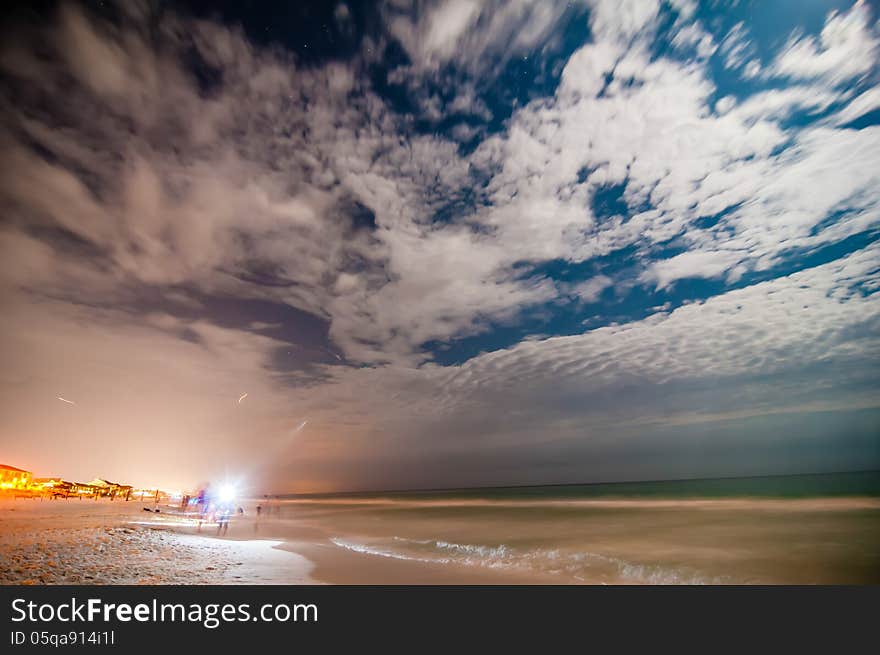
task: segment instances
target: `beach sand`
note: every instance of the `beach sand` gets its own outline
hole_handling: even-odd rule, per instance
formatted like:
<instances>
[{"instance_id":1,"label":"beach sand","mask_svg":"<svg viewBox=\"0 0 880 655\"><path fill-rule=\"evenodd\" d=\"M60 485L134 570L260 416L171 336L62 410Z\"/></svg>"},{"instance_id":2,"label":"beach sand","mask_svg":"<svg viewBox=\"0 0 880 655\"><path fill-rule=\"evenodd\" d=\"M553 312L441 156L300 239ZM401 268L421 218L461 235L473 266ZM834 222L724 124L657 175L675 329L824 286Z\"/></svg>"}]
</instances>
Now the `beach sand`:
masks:
<instances>
[{"instance_id":1,"label":"beach sand","mask_svg":"<svg viewBox=\"0 0 880 655\"><path fill-rule=\"evenodd\" d=\"M324 534L304 523L263 518L258 526L252 505L244 516L235 516L226 535L218 536L215 523L199 526L194 517L186 518L177 514L175 509L159 505L160 513L144 512L158 507L152 503L99 500L0 499L0 584L50 585L57 584L111 585L120 584L400 584L485 584L541 582L533 576L469 567L393 559L348 550L335 546Z\"/></svg>"},{"instance_id":2,"label":"beach sand","mask_svg":"<svg viewBox=\"0 0 880 655\"><path fill-rule=\"evenodd\" d=\"M260 539L238 540L211 536L217 530L208 528L200 535L189 523L175 524L174 519L149 521L142 517L162 517L142 510L155 505L138 502L79 500L2 499L0 503L0 584L303 584L316 582L308 576L313 567L309 560L289 550L278 550L279 541Z\"/></svg>"}]
</instances>

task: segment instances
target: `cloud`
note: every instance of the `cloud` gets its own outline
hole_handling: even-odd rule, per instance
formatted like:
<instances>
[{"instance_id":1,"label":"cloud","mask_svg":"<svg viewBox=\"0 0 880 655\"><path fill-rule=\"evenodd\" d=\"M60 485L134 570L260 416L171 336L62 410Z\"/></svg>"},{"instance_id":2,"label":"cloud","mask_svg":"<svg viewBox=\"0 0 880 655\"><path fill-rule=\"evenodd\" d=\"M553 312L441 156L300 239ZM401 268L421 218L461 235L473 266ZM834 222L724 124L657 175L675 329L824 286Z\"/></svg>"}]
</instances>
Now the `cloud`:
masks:
<instances>
[{"instance_id":1,"label":"cloud","mask_svg":"<svg viewBox=\"0 0 880 655\"><path fill-rule=\"evenodd\" d=\"M467 158L443 137L415 135L356 74L357 64L302 68L287 54L254 48L240 32L208 22L188 23L166 14L160 28L161 50L148 43L136 16L119 25L101 23L67 7L48 30L57 42L75 46L79 59L35 58L20 42L11 41L1 60L25 93L57 95L69 74L80 81L64 107L51 114L31 117L8 105L12 123L5 133L7 170L0 185L18 223L60 229L90 245L119 275L152 285L195 285L204 291L272 299L327 318L333 338L350 358L366 362L418 361L421 343L470 335L557 295L552 281L537 282L514 275L514 264L560 259L579 263L635 244L645 254L641 279L666 287L685 276L740 276L744 270L766 269L793 250L816 247L870 227L875 221L874 129L850 132L815 126L786 134L779 123L798 109L822 111L841 99L833 90L803 86L756 94L719 115L710 111L713 86L706 69L694 63L652 58L645 48L658 8L642 2L620 13L599 2L589 14L593 40L569 57L554 98L535 100L514 114L506 130L487 139ZM476 5L450 2L418 16L418 27L398 28L433 62L509 46L514 17L550 10L511 5L482 23ZM609 221L590 212L589 199L608 184L621 184L631 217ZM461 204L453 222L434 222L474 181L475 170L487 173L484 196ZM665 261L651 262L651 249L672 239L689 250ZM217 81L207 87L183 62L191 48ZM530 47L556 25L563 9L555 8L524 42ZM353 205L372 215L374 228L359 227L349 216ZM729 210L712 229L693 230L695 220ZM814 230L831 212L848 205L850 212L832 225ZM454 42L453 33L470 44L444 53L436 45ZM391 26L414 15L389 6ZM676 34L693 43L694 24L684 24ZM460 124L457 138L473 138L476 128ZM26 145L26 140L54 153L48 160ZM819 184L834 161L835 184Z\"/></svg>"},{"instance_id":2,"label":"cloud","mask_svg":"<svg viewBox=\"0 0 880 655\"><path fill-rule=\"evenodd\" d=\"M496 103L501 99L494 84L512 64L534 64L538 69L533 75L546 81L554 75L554 67L545 59L561 50L563 30L571 21L586 24L585 13L590 3L578 2L517 0L513 1L440 0L429 2L388 2L381 6L386 28L381 39L380 52L388 52L388 45L399 45L408 59L388 70L388 81L405 89L419 119L437 123L452 115L471 115L489 121L498 107L490 109L486 100ZM509 98L503 102L516 103L516 99Z\"/></svg>"},{"instance_id":3,"label":"cloud","mask_svg":"<svg viewBox=\"0 0 880 655\"><path fill-rule=\"evenodd\" d=\"M71 445L59 458L90 443L106 446L124 469L127 454L115 446L117 425L135 435L141 462L182 443L180 465L166 467L167 480L259 455L284 485L299 476L330 486L361 485L382 469L406 482L413 462L473 456L474 475L499 452L515 473L534 449L576 453L585 466L600 449L652 438L654 428L876 406L877 245L880 133L876 125L851 126L877 107L871 76L877 37L863 6L829 16L820 37L795 36L758 70L746 24L719 36L683 2L670 21L658 3L476 3L458 0L424 4L388 3L364 50L347 61L302 62L283 48L258 46L236 27L162 11L123 10L112 22L67 3L44 25L24 26L0 45L0 158L2 341L9 363L2 381L3 435L30 435L20 453L36 457L59 434ZM556 81L514 107L504 123L493 122L497 75L508 63L528 55ZM584 43L559 62L559 37L568 21L583 22ZM749 92L724 86L712 73L718 57L751 85ZM41 411L45 391L77 398L78 423L67 423L70 406ZM405 108L375 80L391 80L416 94L417 109ZM694 302L680 281L714 279L713 296ZM395 41L410 61L385 70L376 54ZM464 344L467 355L445 366L438 352ZM338 4L334 19L358 30L348 5ZM600 327L584 330L581 312L588 304ZM307 420L293 454L289 430Z\"/></svg>"},{"instance_id":4,"label":"cloud","mask_svg":"<svg viewBox=\"0 0 880 655\"><path fill-rule=\"evenodd\" d=\"M390 35L401 43L419 75L453 63L473 73L484 72L489 68L497 67L513 57L526 54L542 46L551 39L571 3L553 1L537 3L518 0L513 2L478 2L474 0L445 0L431 3L390 3L384 7Z\"/></svg>"},{"instance_id":5,"label":"cloud","mask_svg":"<svg viewBox=\"0 0 880 655\"><path fill-rule=\"evenodd\" d=\"M262 456L278 437L276 423L289 403L264 367L266 355L278 343L245 331L223 329L200 321L186 322L168 315L155 315L142 320L123 311L95 309L52 300L35 302L5 297L5 316L0 325L6 371L0 380L0 400L4 408L3 430L4 452L45 472L84 479L112 473L135 484L161 484L173 488L183 484L194 484L193 475L221 475L232 461L245 461L263 471L272 461ZM76 401L76 413L66 415L51 406L58 389ZM236 411L242 386L249 390L247 415ZM179 336L184 327L197 335L197 339L184 339ZM246 432L252 435L246 442L241 438Z\"/></svg>"},{"instance_id":6,"label":"cloud","mask_svg":"<svg viewBox=\"0 0 880 655\"><path fill-rule=\"evenodd\" d=\"M673 46L684 50L693 49L699 58L705 59L711 56L718 49L710 33L705 32L701 26L696 22L687 25L676 32L671 42Z\"/></svg>"},{"instance_id":7,"label":"cloud","mask_svg":"<svg viewBox=\"0 0 880 655\"><path fill-rule=\"evenodd\" d=\"M862 117L871 112L880 109L880 88L876 87L872 87L856 97L845 107L835 114L833 121L836 125L843 125Z\"/></svg>"},{"instance_id":8,"label":"cloud","mask_svg":"<svg viewBox=\"0 0 880 655\"><path fill-rule=\"evenodd\" d=\"M797 109L823 110L840 100L833 90L798 87L758 94L718 115L709 112L713 87L705 69L688 62L651 58L641 43L657 16L657 7L642 5L616 13L600 2L589 15L595 40L570 56L554 98L536 100L514 114L506 131L485 140L471 157L462 157L454 144L439 137L410 135L402 121L348 67L335 64L306 70L278 52L256 50L240 32L202 21L185 27L176 16L164 17L161 54L149 47L136 19L119 26L99 23L67 8L52 27L84 57L104 57L107 71L73 61L34 59L15 41L2 59L31 93L58 94L63 75L74 74L82 83L62 113L71 128L60 132L50 123L60 116L28 117L9 107L17 132L7 132L9 171L1 187L23 222L57 225L96 248L122 274L153 285L195 284L205 291L275 299L329 319L332 337L351 359L372 362L417 358L421 343L476 333L558 293L552 283L517 279L512 268L518 261L585 261L634 244L646 251L673 238L690 250L664 262L646 261L641 277L664 288L683 276L740 276L744 270L767 268L790 251L837 240L873 224L873 129L853 135L824 128L804 128L788 149L777 150L791 138L778 124ZM402 34L472 32L476 50L509 42L510 7L485 26L467 4L438 4ZM606 221L590 213L589 198L607 184L624 184L626 204L643 207L626 220ZM488 172L485 200L463 204L454 223L436 223L431 219L473 182L474 170ZM192 47L222 82L205 89L183 62L184 50ZM375 216L375 230L358 229L346 215L353 201ZM812 232L830 212L853 200L852 212L828 228ZM692 230L694 220L732 208L711 230ZM839 178L836 184L809 183L837 159ZM23 145L20 134L57 154L48 162ZM474 137L474 128L460 126L457 138ZM434 58L431 39L414 40ZM96 125L88 119L97 111L110 118ZM122 160L106 160L100 152L121 152ZM177 131L183 123L200 126L194 132ZM683 25L677 35L693 33L694 24ZM550 31L562 8L545 22ZM578 182L581 169L592 173Z\"/></svg>"},{"instance_id":9,"label":"cloud","mask_svg":"<svg viewBox=\"0 0 880 655\"><path fill-rule=\"evenodd\" d=\"M610 0L599 0L591 4L591 11L590 22L593 33L604 38L627 41L651 26L657 18L660 7L660 3L653 0L644 1L638 0L626 0L622 2L614 2Z\"/></svg>"},{"instance_id":10,"label":"cloud","mask_svg":"<svg viewBox=\"0 0 880 655\"><path fill-rule=\"evenodd\" d=\"M873 246L829 264L729 292L640 320L591 330L581 334L526 340L511 347L482 354L454 367L427 365L417 369L388 367L376 371L350 370L322 390L332 413L372 417L369 439L349 441L349 456L392 462L396 458L437 461L459 454L487 462L561 447L577 460L581 477L601 475L590 460L642 438L661 450L675 440L655 433L662 426L700 425L706 448L717 447L718 424L777 416L876 408L876 371L858 362L874 361L880 349L880 335L875 328L880 307L877 294L864 292L878 287L878 248ZM377 418L368 407L382 405L383 415ZM760 439L773 443L774 435L762 433Z\"/></svg>"},{"instance_id":11,"label":"cloud","mask_svg":"<svg viewBox=\"0 0 880 655\"><path fill-rule=\"evenodd\" d=\"M480 216L508 246L512 259L539 260L555 257L579 262L633 245L644 249L647 268L642 280L658 279L662 270L661 288L682 277L740 277L746 270L766 270L796 251L839 240L876 224L876 187L873 127L854 132L807 125L799 129L782 126L798 111L823 112L847 99L845 94L826 86L796 86L753 94L735 107L731 98L718 103L720 116L708 111L714 87L706 69L692 63L650 58L642 49L616 44L619 26L611 26L569 58L554 98L534 101L513 117L509 131L484 142L474 156L479 165L496 172L489 185L494 206ZM625 184L624 197L632 207L643 206L626 221L603 221L577 205L607 184ZM675 239L691 251L666 262L649 262L652 248ZM712 229L693 229L697 220L723 214ZM822 220L843 207L850 207L838 221L824 226ZM592 171L584 180L577 179L581 171Z\"/></svg>"},{"instance_id":12,"label":"cloud","mask_svg":"<svg viewBox=\"0 0 880 655\"><path fill-rule=\"evenodd\" d=\"M526 341L506 350L483 355L464 363L448 383L464 399L490 384L513 394L540 394L540 387L551 384L561 395L569 393L585 399L588 395L635 384L659 392L656 385L711 378L717 380L742 376L762 380L785 371L814 367L818 361L830 371L833 363L864 356L872 357L880 343L872 324L880 308L877 295L863 292L878 287L878 247L874 245L836 262L715 296L703 302L690 304L628 324L600 328L577 335ZM619 411L636 413L646 408L622 402ZM806 388L822 380L807 376L798 383ZM584 402L585 411L601 411L597 403ZM766 402L768 406L778 406L778 398ZM842 387L836 398L847 399ZM874 374L856 369L852 374Z\"/></svg>"},{"instance_id":13,"label":"cloud","mask_svg":"<svg viewBox=\"0 0 880 655\"><path fill-rule=\"evenodd\" d=\"M830 12L818 39L810 36L793 36L774 61L771 69L774 74L797 79L810 79L821 78L832 84L840 84L853 78L863 76L876 67L878 54L878 36L875 28L870 25L870 15L868 5L858 2L847 12Z\"/></svg>"},{"instance_id":14,"label":"cloud","mask_svg":"<svg viewBox=\"0 0 880 655\"><path fill-rule=\"evenodd\" d=\"M743 22L739 22L731 28L722 41L719 50L720 54L724 57L724 66L729 69L738 69L745 65L752 55L754 51L754 46L752 45L748 29Z\"/></svg>"},{"instance_id":15,"label":"cloud","mask_svg":"<svg viewBox=\"0 0 880 655\"><path fill-rule=\"evenodd\" d=\"M729 271L740 260L736 252L712 251L689 251L667 259L656 262L642 274L642 279L648 281L655 281L658 289L665 289L673 282L680 279L691 277L701 277L708 278L717 277Z\"/></svg>"},{"instance_id":16,"label":"cloud","mask_svg":"<svg viewBox=\"0 0 880 655\"><path fill-rule=\"evenodd\" d=\"M414 30L403 18L392 21L390 28L392 33L403 41L409 52L421 61L423 65L436 65L449 60L456 54L458 43L463 34L474 24L481 11L479 3L469 0L450 0L437 6L424 17L420 30Z\"/></svg>"},{"instance_id":17,"label":"cloud","mask_svg":"<svg viewBox=\"0 0 880 655\"><path fill-rule=\"evenodd\" d=\"M578 283L571 288L570 292L582 300L588 302L595 302L604 290L612 286L613 282L608 276L602 275L598 275L584 282Z\"/></svg>"}]
</instances>

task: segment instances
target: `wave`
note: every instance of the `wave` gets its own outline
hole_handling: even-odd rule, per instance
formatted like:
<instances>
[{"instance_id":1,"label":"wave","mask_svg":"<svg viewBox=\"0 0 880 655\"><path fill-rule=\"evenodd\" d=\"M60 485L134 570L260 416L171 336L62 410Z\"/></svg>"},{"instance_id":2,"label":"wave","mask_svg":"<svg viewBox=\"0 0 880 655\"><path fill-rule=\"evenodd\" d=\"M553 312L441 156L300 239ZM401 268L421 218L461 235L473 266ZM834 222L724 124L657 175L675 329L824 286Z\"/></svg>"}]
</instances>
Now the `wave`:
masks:
<instances>
[{"instance_id":1,"label":"wave","mask_svg":"<svg viewBox=\"0 0 880 655\"><path fill-rule=\"evenodd\" d=\"M354 542L336 537L331 537L329 540L336 546L359 553L391 558L405 560L414 561L444 563L448 563L449 559L442 559L426 558L407 555L398 551L380 548L361 543Z\"/></svg>"},{"instance_id":2,"label":"wave","mask_svg":"<svg viewBox=\"0 0 880 655\"><path fill-rule=\"evenodd\" d=\"M450 564L516 571L598 583L603 582L669 585L675 584L686 585L721 584L730 581L705 576L696 571L631 562L615 557L589 551L567 552L557 549L517 549L505 544L493 545L465 544L441 540L419 540L393 536L391 542L402 545L398 548L378 540L368 543L335 537L330 539L336 546L360 553L396 559L438 564Z\"/></svg>"}]
</instances>

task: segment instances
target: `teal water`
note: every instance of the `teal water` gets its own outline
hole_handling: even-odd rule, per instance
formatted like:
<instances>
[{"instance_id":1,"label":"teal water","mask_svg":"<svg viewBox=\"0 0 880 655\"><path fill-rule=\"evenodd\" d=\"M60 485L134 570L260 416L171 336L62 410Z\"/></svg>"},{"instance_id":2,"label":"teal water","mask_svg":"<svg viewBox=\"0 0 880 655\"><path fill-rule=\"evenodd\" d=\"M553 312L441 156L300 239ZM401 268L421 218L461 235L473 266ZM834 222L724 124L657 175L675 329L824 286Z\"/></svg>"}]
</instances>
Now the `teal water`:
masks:
<instances>
[{"instance_id":1,"label":"teal water","mask_svg":"<svg viewBox=\"0 0 880 655\"><path fill-rule=\"evenodd\" d=\"M345 494L349 497L382 497L404 499L484 498L492 500L519 499L638 498L805 498L863 496L880 497L880 471L744 477L584 484L482 488Z\"/></svg>"}]
</instances>

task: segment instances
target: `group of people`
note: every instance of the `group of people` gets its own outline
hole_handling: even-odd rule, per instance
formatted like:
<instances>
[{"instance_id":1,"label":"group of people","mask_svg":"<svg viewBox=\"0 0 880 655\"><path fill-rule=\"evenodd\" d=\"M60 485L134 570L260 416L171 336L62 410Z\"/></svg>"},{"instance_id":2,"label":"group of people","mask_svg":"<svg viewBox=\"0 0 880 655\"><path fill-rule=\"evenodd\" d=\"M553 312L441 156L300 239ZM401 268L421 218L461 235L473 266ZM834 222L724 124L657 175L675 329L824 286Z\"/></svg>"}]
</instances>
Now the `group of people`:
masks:
<instances>
[{"instance_id":1,"label":"group of people","mask_svg":"<svg viewBox=\"0 0 880 655\"><path fill-rule=\"evenodd\" d=\"M215 510L215 519L218 526L217 531L218 535L227 533L230 519L233 513L232 505L228 504L224 504ZM240 516L244 516L244 510L240 505L237 510L237 511Z\"/></svg>"},{"instance_id":2,"label":"group of people","mask_svg":"<svg viewBox=\"0 0 880 655\"><path fill-rule=\"evenodd\" d=\"M240 516L244 516L244 507L238 506L236 510L234 503L228 500L216 499L210 494L210 489L207 485L194 496L184 495L181 501L181 508L185 513L192 504L197 508L199 519L197 531L201 532L202 523L214 521L217 525L217 535L227 534L231 517L237 512Z\"/></svg>"},{"instance_id":3,"label":"group of people","mask_svg":"<svg viewBox=\"0 0 880 655\"><path fill-rule=\"evenodd\" d=\"M242 506L235 507L234 503L213 498L210 492L210 488L206 486L198 492L196 496L184 496L181 503L181 509L185 510L191 505L195 505L198 509L199 518L198 531L201 531L202 523L213 522L217 523L217 535L223 535L227 534L232 517L237 513L242 518L246 512ZM257 531L262 517L269 516L273 511L276 516L280 514L280 506L277 502L272 505L269 495L264 495L264 502L256 506L256 520L254 524L254 531Z\"/></svg>"}]
</instances>

